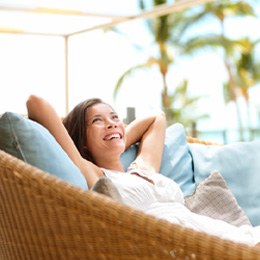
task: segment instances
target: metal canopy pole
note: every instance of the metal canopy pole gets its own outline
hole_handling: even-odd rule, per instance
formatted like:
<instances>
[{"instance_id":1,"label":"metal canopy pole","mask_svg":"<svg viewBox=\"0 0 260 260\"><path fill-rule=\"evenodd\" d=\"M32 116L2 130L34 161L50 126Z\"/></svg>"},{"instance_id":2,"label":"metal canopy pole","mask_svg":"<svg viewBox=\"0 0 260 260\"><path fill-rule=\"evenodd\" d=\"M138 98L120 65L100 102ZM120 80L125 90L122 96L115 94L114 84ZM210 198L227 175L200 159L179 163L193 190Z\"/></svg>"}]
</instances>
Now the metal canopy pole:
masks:
<instances>
[{"instance_id":1,"label":"metal canopy pole","mask_svg":"<svg viewBox=\"0 0 260 260\"><path fill-rule=\"evenodd\" d=\"M69 81L68 70L68 65L69 67L68 62L68 36L64 36L64 43L65 59L65 110L66 114L68 113L69 109L69 84L68 79Z\"/></svg>"},{"instance_id":2,"label":"metal canopy pole","mask_svg":"<svg viewBox=\"0 0 260 260\"><path fill-rule=\"evenodd\" d=\"M64 67L65 77L65 109L66 115L69 111L69 80L68 47L68 41L69 37L78 34L98 29L104 29L112 27L121 23L138 19L146 19L164 15L171 13L177 12L195 5L202 4L215 1L216 0L182 0L184 1L177 2L171 5L166 4L157 6L151 10L143 12L137 15L127 16L115 16L100 14L92 14L81 12L78 13L73 10L59 10L48 8L38 8L29 10L25 8L17 7L10 7L0 6L0 10L5 10L9 11L13 10L18 11L18 10L25 11L45 13L54 13L58 15L74 15L87 16L87 15L103 17L108 17L113 18L112 22L101 24L82 30L66 34L52 33L28 32L17 29L12 29L0 28L0 33L21 34L35 35L44 36L60 36L64 37L64 45L65 63Z\"/></svg>"},{"instance_id":3,"label":"metal canopy pole","mask_svg":"<svg viewBox=\"0 0 260 260\"><path fill-rule=\"evenodd\" d=\"M147 11L144 11L136 15L127 16L123 16L122 18L118 17L114 19L109 23L101 24L91 27L78 31L69 34L70 36L99 29L107 29L122 23L131 21L139 19L146 19L172 14L170 13L175 13L194 6L196 5L203 4L215 1L216 0L184 0L182 1L176 2L172 4L164 4L158 5Z\"/></svg>"}]
</instances>

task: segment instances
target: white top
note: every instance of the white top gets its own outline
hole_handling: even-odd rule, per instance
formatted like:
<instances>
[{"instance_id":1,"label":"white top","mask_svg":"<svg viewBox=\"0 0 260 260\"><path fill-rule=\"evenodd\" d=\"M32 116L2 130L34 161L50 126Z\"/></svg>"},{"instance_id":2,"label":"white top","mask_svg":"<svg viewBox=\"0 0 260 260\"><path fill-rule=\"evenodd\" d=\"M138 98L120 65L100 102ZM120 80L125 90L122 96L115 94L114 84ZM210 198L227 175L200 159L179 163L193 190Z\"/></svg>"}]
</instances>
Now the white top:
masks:
<instances>
[{"instance_id":1,"label":"white top","mask_svg":"<svg viewBox=\"0 0 260 260\"><path fill-rule=\"evenodd\" d=\"M238 242L245 243L249 245L254 245L260 241L260 227L245 226L237 227L229 224L223 221L200 215L193 213L184 206L184 195L176 182L158 173L149 172L139 169L131 169L127 172L122 172L104 169L102 169L105 175L114 183L122 197L124 203L129 206L142 211L146 213L171 222L171 223L180 224L186 227L199 231L205 232L209 234L218 236L222 238L232 240Z\"/></svg>"},{"instance_id":2,"label":"white top","mask_svg":"<svg viewBox=\"0 0 260 260\"><path fill-rule=\"evenodd\" d=\"M169 178L157 173L147 173L146 171L137 169L126 172L121 172L104 169L103 170L105 174L116 186L124 202L129 206L140 210L145 212L150 211L157 208L159 203L166 203L170 202L184 205L184 197L182 192L177 184L173 181L169 181ZM148 181L151 180L154 184ZM135 175L138 174L139 176Z\"/></svg>"}]
</instances>

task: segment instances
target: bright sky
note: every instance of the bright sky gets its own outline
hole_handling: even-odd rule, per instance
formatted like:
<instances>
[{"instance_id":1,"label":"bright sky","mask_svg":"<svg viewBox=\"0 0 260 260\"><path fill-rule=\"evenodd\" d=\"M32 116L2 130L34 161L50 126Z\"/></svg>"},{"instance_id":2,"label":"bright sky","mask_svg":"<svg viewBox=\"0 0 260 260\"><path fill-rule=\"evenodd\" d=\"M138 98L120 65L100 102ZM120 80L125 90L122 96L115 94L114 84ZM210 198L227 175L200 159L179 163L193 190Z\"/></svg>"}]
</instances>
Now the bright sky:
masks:
<instances>
[{"instance_id":1,"label":"bright sky","mask_svg":"<svg viewBox=\"0 0 260 260\"><path fill-rule=\"evenodd\" d=\"M156 69L149 70L136 73L126 81L115 103L112 97L115 84L121 74L130 67L146 60L147 54L135 51L130 42L125 38L111 32L105 34L99 30L71 37L69 41L69 101L70 109L79 102L89 97L99 97L112 104L123 118L127 107L132 106L136 107L138 117L160 109L161 78ZM64 39L60 37L51 37L35 36L0 34L0 88L1 92L0 99L0 113L7 111L26 113L25 103L28 96L33 93L40 95L50 101L61 115L65 115L65 90ZM208 111L212 118L201 126L212 129L217 128L234 127L236 120L234 109L232 104L227 111L223 104L222 89L222 82L226 74L220 58L217 54L201 54L187 60L183 60L171 69L168 78L168 84L173 87L184 78L189 78L191 92L197 95L204 95L209 96L199 105L202 111ZM246 34L260 38L260 21L252 18L235 25L230 24L228 28L230 34ZM260 91L259 87L253 91L251 96L252 102L251 113L254 124L259 126L259 119L256 115L256 109L260 110L260 100L256 100ZM122 26L129 26L128 31L132 31L133 35L144 42L150 40L142 30L138 22L131 22Z\"/></svg>"}]
</instances>

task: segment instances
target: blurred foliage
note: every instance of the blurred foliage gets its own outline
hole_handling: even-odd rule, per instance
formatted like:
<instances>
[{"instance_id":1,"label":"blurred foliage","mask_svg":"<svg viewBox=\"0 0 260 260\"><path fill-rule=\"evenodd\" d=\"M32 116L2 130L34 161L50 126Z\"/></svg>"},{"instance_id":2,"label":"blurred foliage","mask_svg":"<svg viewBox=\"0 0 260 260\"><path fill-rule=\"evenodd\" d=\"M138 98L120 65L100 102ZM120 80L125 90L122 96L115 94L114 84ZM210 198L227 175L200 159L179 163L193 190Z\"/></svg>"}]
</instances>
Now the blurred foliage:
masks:
<instances>
[{"instance_id":1,"label":"blurred foliage","mask_svg":"<svg viewBox=\"0 0 260 260\"><path fill-rule=\"evenodd\" d=\"M221 29L219 33L210 33L201 35L200 37L196 36L186 39L182 44L183 53L190 54L202 49L208 48L212 48L213 51L217 49L222 50L223 56L223 64L225 65L228 77L226 82L223 82L223 97L226 103L233 102L236 108L237 119L240 135L240 140L244 140L243 127L241 117L241 110L239 106L238 99L241 95L244 98L247 104L247 124L249 128L251 128L249 108L249 89L255 86L259 81L259 61L256 62L254 49L259 42L259 40L255 41L248 38L232 39L225 32L225 21L230 17L244 17L255 16L253 5L248 2L242 1L232 1L225 0L221 1L215 1L205 5L200 9L187 17L195 26L204 22L211 18L215 19L220 26ZM189 27L185 27L186 30Z\"/></svg>"},{"instance_id":2,"label":"blurred foliage","mask_svg":"<svg viewBox=\"0 0 260 260\"><path fill-rule=\"evenodd\" d=\"M175 64L176 57L184 56L190 55L200 50L216 51L216 49L220 50L223 55L223 63L226 68L228 76L227 82L223 82L223 97L226 102L234 102L236 106L237 112L238 123L240 130L240 138L243 139L242 126L240 115L240 109L237 101L238 97L242 95L249 104L249 97L248 93L249 89L259 83L259 61L256 60L254 53L259 40L252 41L250 38L232 39L225 33L225 21L231 17L242 17L255 16L254 7L257 1L216 0L209 3L185 10L177 13L161 16L151 19L144 20L148 31L154 40L154 45L158 50L157 54L152 54L141 64L137 64L123 73L119 78L114 90L114 99L117 95L127 77L134 71L154 66L158 66L162 79L162 86L161 99L162 108L165 112L169 123L178 121L187 126L194 122L205 118L207 114L200 114L196 115L196 110L198 102L202 97L193 97L189 95L188 86L188 82L185 78L181 83L176 82L177 87L169 86L167 82L167 76L171 65ZM219 24L220 29L218 33L209 33L206 31L198 35L194 29L210 21L214 21ZM146 10L150 7L162 4L167 4L167 0L138 0L140 10Z\"/></svg>"}]
</instances>

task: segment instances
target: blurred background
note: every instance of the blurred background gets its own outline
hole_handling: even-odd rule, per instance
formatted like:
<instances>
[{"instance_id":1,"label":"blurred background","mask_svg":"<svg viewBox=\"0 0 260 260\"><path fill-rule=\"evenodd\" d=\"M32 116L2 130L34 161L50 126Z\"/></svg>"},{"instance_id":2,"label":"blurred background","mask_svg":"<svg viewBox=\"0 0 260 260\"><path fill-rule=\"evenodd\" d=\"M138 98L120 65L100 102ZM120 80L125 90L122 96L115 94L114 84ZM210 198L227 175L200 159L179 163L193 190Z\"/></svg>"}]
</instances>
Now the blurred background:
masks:
<instances>
[{"instance_id":1,"label":"blurred background","mask_svg":"<svg viewBox=\"0 0 260 260\"><path fill-rule=\"evenodd\" d=\"M260 5L258 0L239 1L235 0L191 0L181 1L123 0L46 1L12 0L0 1L0 113L10 111L26 114L25 102L30 94L40 95L48 100L62 117L79 102L90 97L99 97L111 104L126 121L162 110L166 112L168 123L181 122L186 128L188 134L203 139L226 143L256 140L260 139Z\"/></svg>"}]
</instances>

